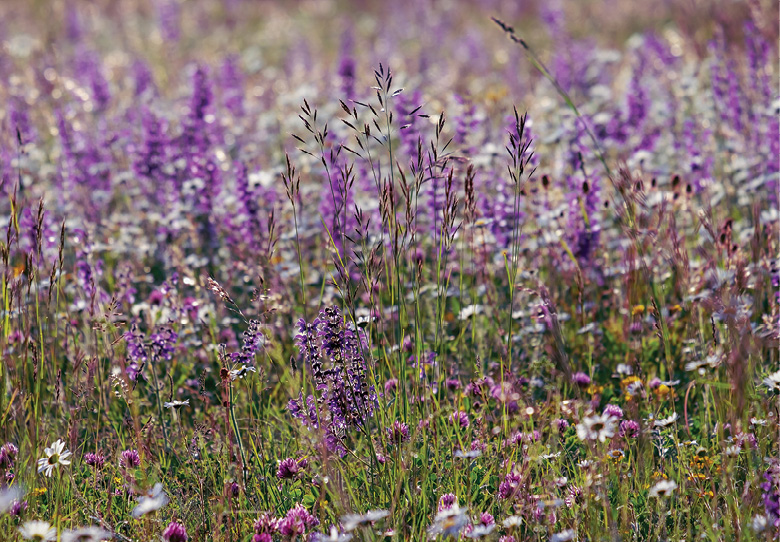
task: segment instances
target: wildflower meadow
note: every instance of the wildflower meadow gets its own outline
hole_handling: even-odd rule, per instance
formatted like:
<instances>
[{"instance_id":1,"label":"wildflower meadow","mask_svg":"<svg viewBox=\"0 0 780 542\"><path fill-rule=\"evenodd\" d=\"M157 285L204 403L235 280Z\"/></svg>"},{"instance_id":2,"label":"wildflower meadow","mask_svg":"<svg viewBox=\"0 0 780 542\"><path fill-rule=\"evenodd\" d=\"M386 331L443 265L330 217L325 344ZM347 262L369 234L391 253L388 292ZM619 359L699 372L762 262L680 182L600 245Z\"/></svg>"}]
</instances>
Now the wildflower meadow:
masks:
<instances>
[{"instance_id":1,"label":"wildflower meadow","mask_svg":"<svg viewBox=\"0 0 780 542\"><path fill-rule=\"evenodd\" d=\"M0 541L244 542L480 540L501 542L764 541L780 539L780 104L777 1L765 0L1 0L0 13Z\"/></svg>"}]
</instances>

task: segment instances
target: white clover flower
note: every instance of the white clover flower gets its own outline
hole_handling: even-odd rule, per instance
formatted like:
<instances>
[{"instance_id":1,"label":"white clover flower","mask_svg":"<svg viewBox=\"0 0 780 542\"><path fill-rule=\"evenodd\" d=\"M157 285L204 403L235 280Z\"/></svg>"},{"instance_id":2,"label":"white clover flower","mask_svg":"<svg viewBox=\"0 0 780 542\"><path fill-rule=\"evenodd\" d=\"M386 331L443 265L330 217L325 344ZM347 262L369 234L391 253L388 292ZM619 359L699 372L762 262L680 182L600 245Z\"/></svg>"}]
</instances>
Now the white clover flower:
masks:
<instances>
[{"instance_id":1,"label":"white clover flower","mask_svg":"<svg viewBox=\"0 0 780 542\"><path fill-rule=\"evenodd\" d=\"M60 465L68 465L72 462L68 458L72 455L71 452L65 449L65 444L60 438L50 447L45 448L44 452L46 457L38 458L38 472L43 473L47 476L51 478L54 468Z\"/></svg>"},{"instance_id":2,"label":"white clover flower","mask_svg":"<svg viewBox=\"0 0 780 542\"><path fill-rule=\"evenodd\" d=\"M467 538L472 539L476 539L484 537L488 535L494 531L496 527L496 523L489 524L491 525L476 524L472 529L466 536Z\"/></svg>"},{"instance_id":3,"label":"white clover flower","mask_svg":"<svg viewBox=\"0 0 780 542\"><path fill-rule=\"evenodd\" d=\"M577 435L580 440L597 440L603 442L614 437L617 427L616 421L614 417L607 415L594 415L585 417L576 427Z\"/></svg>"},{"instance_id":4,"label":"white clover flower","mask_svg":"<svg viewBox=\"0 0 780 542\"><path fill-rule=\"evenodd\" d=\"M74 530L69 530L62 533L61 542L100 542L106 540L110 540L114 537L112 533L102 528L95 526L88 527L84 527Z\"/></svg>"},{"instance_id":5,"label":"white clover flower","mask_svg":"<svg viewBox=\"0 0 780 542\"><path fill-rule=\"evenodd\" d=\"M47 542L57 540L57 531L51 524L45 521L28 521L18 529L22 537L26 540L31 540L37 542Z\"/></svg>"},{"instance_id":6,"label":"white clover flower","mask_svg":"<svg viewBox=\"0 0 780 542\"><path fill-rule=\"evenodd\" d=\"M154 512L166 506L169 502L169 498L163 490L163 485L159 482L144 495L138 497L138 504L133 510L131 514L136 519L149 513Z\"/></svg>"},{"instance_id":7,"label":"white clover flower","mask_svg":"<svg viewBox=\"0 0 780 542\"><path fill-rule=\"evenodd\" d=\"M669 497L677 487L677 483L672 480L661 480L652 487L649 492L649 497L659 497L657 498Z\"/></svg>"}]
</instances>

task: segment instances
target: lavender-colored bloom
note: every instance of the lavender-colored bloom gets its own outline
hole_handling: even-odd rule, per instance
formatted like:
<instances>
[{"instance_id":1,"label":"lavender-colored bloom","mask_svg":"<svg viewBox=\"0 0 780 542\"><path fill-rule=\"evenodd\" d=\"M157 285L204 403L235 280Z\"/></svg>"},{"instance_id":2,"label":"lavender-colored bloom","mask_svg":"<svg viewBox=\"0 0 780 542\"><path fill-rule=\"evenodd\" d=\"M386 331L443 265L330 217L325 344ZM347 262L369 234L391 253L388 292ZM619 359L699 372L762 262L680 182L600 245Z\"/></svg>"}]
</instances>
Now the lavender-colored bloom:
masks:
<instances>
[{"instance_id":1,"label":"lavender-colored bloom","mask_svg":"<svg viewBox=\"0 0 780 542\"><path fill-rule=\"evenodd\" d=\"M84 460L86 464L91 466L97 469L102 469L105 463L105 458L102 454L90 452L84 455Z\"/></svg>"},{"instance_id":2,"label":"lavender-colored bloom","mask_svg":"<svg viewBox=\"0 0 780 542\"><path fill-rule=\"evenodd\" d=\"M163 539L168 542L187 542L189 538L185 528L182 524L175 521L172 521L166 528L163 533Z\"/></svg>"},{"instance_id":3,"label":"lavender-colored bloom","mask_svg":"<svg viewBox=\"0 0 780 542\"><path fill-rule=\"evenodd\" d=\"M249 321L249 325L243 336L242 351L231 354L232 361L237 364L243 364L249 366L254 366L255 355L260 346L264 345L265 338L262 333L259 321L254 319Z\"/></svg>"},{"instance_id":4,"label":"lavender-colored bloom","mask_svg":"<svg viewBox=\"0 0 780 542\"><path fill-rule=\"evenodd\" d=\"M456 506L457 506L458 502L457 498L453 493L449 493L441 496L438 502L437 512L440 512L451 509Z\"/></svg>"},{"instance_id":5,"label":"lavender-colored bloom","mask_svg":"<svg viewBox=\"0 0 780 542\"><path fill-rule=\"evenodd\" d=\"M140 466L140 456L137 450L133 449L129 449L121 452L120 457L120 466L127 469L135 468Z\"/></svg>"},{"instance_id":6,"label":"lavender-colored bloom","mask_svg":"<svg viewBox=\"0 0 780 542\"><path fill-rule=\"evenodd\" d=\"M590 377L586 374L582 372L577 372L572 376L573 383L580 387L588 387L591 383Z\"/></svg>"},{"instance_id":7,"label":"lavender-colored bloom","mask_svg":"<svg viewBox=\"0 0 780 542\"><path fill-rule=\"evenodd\" d=\"M561 418L553 420L553 424L557 429L559 433L563 433L569 426L570 425L568 421L564 419Z\"/></svg>"},{"instance_id":8,"label":"lavender-colored bloom","mask_svg":"<svg viewBox=\"0 0 780 542\"><path fill-rule=\"evenodd\" d=\"M22 501L16 500L11 506L9 513L11 516L18 517L22 515L28 508L28 501Z\"/></svg>"},{"instance_id":9,"label":"lavender-colored bloom","mask_svg":"<svg viewBox=\"0 0 780 542\"><path fill-rule=\"evenodd\" d=\"M457 424L464 429L469 427L470 423L469 417L465 411L458 411L453 413L450 417L450 421Z\"/></svg>"},{"instance_id":10,"label":"lavender-colored bloom","mask_svg":"<svg viewBox=\"0 0 780 542\"><path fill-rule=\"evenodd\" d=\"M308 461L304 458L297 460L293 458L286 458L286 459L279 461L279 463L276 476L281 479L289 479L294 478L299 474L301 470L306 468Z\"/></svg>"},{"instance_id":11,"label":"lavender-colored bloom","mask_svg":"<svg viewBox=\"0 0 780 542\"><path fill-rule=\"evenodd\" d=\"M18 448L12 443L8 442L3 445L0 449L0 469L8 469L13 467L14 463L18 454Z\"/></svg>"},{"instance_id":12,"label":"lavender-colored bloom","mask_svg":"<svg viewBox=\"0 0 780 542\"><path fill-rule=\"evenodd\" d=\"M611 416L617 419L623 419L624 414L621 408L616 405L609 404L605 406L603 413L606 416Z\"/></svg>"},{"instance_id":13,"label":"lavender-colored bloom","mask_svg":"<svg viewBox=\"0 0 780 542\"><path fill-rule=\"evenodd\" d=\"M308 512L301 504L296 504L278 524L278 532L285 536L292 538L309 532L320 524L319 520Z\"/></svg>"},{"instance_id":14,"label":"lavender-colored bloom","mask_svg":"<svg viewBox=\"0 0 780 542\"><path fill-rule=\"evenodd\" d=\"M639 423L633 420L625 420L620 423L619 430L619 436L623 438L635 438L639 435L640 429Z\"/></svg>"},{"instance_id":15,"label":"lavender-colored bloom","mask_svg":"<svg viewBox=\"0 0 780 542\"><path fill-rule=\"evenodd\" d=\"M393 426L387 428L388 440L393 444L400 444L409 440L410 438L408 425L404 423L397 420L395 420L392 425Z\"/></svg>"}]
</instances>

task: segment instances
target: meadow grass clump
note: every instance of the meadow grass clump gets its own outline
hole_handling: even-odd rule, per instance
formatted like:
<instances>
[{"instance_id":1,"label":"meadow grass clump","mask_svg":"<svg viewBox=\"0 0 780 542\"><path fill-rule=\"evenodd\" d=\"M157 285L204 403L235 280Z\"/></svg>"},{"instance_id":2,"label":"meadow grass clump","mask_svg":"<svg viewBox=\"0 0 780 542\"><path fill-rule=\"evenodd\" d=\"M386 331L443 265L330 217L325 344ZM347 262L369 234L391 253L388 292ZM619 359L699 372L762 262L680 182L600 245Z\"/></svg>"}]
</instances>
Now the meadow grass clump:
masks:
<instances>
[{"instance_id":1,"label":"meadow grass clump","mask_svg":"<svg viewBox=\"0 0 780 542\"><path fill-rule=\"evenodd\" d=\"M598 540L772 540L780 537L780 249L777 7L770 2L716 4L609 2L301 2L259 5L247 0L152 1L105 4L8 2L0 5L1 29L0 187L4 232L0 237L0 540L77 541L304 541L478 539L504 542Z\"/></svg>"}]
</instances>

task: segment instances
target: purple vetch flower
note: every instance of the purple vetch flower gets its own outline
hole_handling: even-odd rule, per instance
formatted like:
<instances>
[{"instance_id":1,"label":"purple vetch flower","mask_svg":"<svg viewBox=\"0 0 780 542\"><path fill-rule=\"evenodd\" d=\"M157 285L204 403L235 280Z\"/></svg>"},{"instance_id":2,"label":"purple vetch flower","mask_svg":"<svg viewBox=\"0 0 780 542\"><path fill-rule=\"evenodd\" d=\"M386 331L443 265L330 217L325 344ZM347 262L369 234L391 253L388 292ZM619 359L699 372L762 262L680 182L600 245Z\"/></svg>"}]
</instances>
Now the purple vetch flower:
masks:
<instances>
[{"instance_id":1,"label":"purple vetch flower","mask_svg":"<svg viewBox=\"0 0 780 542\"><path fill-rule=\"evenodd\" d=\"M166 528L163 533L163 539L168 542L187 542L189 538L185 528L182 524L175 521L172 521Z\"/></svg>"},{"instance_id":2,"label":"purple vetch flower","mask_svg":"<svg viewBox=\"0 0 780 542\"><path fill-rule=\"evenodd\" d=\"M457 424L464 429L469 427L470 423L469 417L465 411L455 411L450 417L450 421Z\"/></svg>"},{"instance_id":3,"label":"purple vetch flower","mask_svg":"<svg viewBox=\"0 0 780 542\"><path fill-rule=\"evenodd\" d=\"M232 361L236 364L243 364L249 366L254 366L256 352L265 342L265 337L261 331L260 322L254 319L249 322L247 330L243 333L243 341L242 350L231 354Z\"/></svg>"},{"instance_id":4,"label":"purple vetch flower","mask_svg":"<svg viewBox=\"0 0 780 542\"><path fill-rule=\"evenodd\" d=\"M634 438L638 437L640 431L640 427L639 423L633 420L625 420L620 423L619 430L619 436L623 438Z\"/></svg>"},{"instance_id":5,"label":"purple vetch flower","mask_svg":"<svg viewBox=\"0 0 780 542\"><path fill-rule=\"evenodd\" d=\"M25 501L15 500L11 506L9 513L11 516L18 517L22 515L28 508L28 501L24 500Z\"/></svg>"},{"instance_id":6,"label":"purple vetch flower","mask_svg":"<svg viewBox=\"0 0 780 542\"><path fill-rule=\"evenodd\" d=\"M776 462L763 474L764 482L758 485L762 489L763 495L762 495L765 508L765 513L769 522L775 527L780 527L780 467Z\"/></svg>"},{"instance_id":7,"label":"purple vetch flower","mask_svg":"<svg viewBox=\"0 0 780 542\"><path fill-rule=\"evenodd\" d=\"M407 441L410 439L409 430L408 425L404 423L397 420L395 420L392 425L393 426L387 428L388 440L393 444L397 445Z\"/></svg>"},{"instance_id":8,"label":"purple vetch flower","mask_svg":"<svg viewBox=\"0 0 780 542\"><path fill-rule=\"evenodd\" d=\"M105 463L105 458L102 454L90 452L84 455L84 462L88 465L93 467L97 469L102 469Z\"/></svg>"},{"instance_id":9,"label":"purple vetch flower","mask_svg":"<svg viewBox=\"0 0 780 542\"><path fill-rule=\"evenodd\" d=\"M120 457L120 466L126 469L136 468L136 467L140 466L140 455L136 449L128 449L121 452Z\"/></svg>"}]
</instances>

